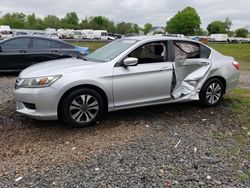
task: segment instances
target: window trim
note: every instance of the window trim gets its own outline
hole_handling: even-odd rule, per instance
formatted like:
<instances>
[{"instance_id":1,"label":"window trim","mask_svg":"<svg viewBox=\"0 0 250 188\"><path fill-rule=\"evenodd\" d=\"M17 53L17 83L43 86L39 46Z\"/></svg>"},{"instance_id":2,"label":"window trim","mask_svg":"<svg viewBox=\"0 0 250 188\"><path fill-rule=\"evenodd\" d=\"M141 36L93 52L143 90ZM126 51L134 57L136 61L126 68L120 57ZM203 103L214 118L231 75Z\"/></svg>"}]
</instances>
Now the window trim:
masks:
<instances>
[{"instance_id":1,"label":"window trim","mask_svg":"<svg viewBox=\"0 0 250 188\"><path fill-rule=\"evenodd\" d=\"M158 41L154 41L143 43L138 46L130 51L116 63L114 67L123 67L123 62L127 57L129 54L141 47L145 45L147 45L153 43L160 43L164 44L165 48L166 46L167 52L165 55L166 55L166 61L162 62L158 62L161 63L165 63L170 61L170 57L171 55L169 49L170 44L170 40L156 40ZM149 63L144 63L147 64L151 64Z\"/></svg>"},{"instance_id":2,"label":"window trim","mask_svg":"<svg viewBox=\"0 0 250 188\"><path fill-rule=\"evenodd\" d=\"M173 51L173 55L172 53L173 57L173 60L174 62L179 60L176 60L175 55L175 46L177 47L183 52L187 54L191 54L193 53L188 53L183 50L177 45L176 44L176 43L180 43L193 44L198 45L199 49L199 55L201 54L200 49L200 44L196 42L191 41L179 40L173 40L172 47ZM181 60L190 59L194 59L192 58L186 58L184 59ZM194 53L196 53L195 51Z\"/></svg>"},{"instance_id":3,"label":"window trim","mask_svg":"<svg viewBox=\"0 0 250 188\"><path fill-rule=\"evenodd\" d=\"M186 43L191 43L199 45L199 49L200 59L201 57L201 46L202 46L210 51L210 52L207 58L203 58L205 59L209 59L209 58L211 55L211 49L204 45L195 41L191 41L179 40L171 40L171 48L172 52L171 54L172 58L171 56L173 62L177 61L175 59L175 44L173 43L177 42ZM194 58L184 58L187 59L194 59ZM186 53L185 50L184 52ZM195 60L196 59L198 58L195 58Z\"/></svg>"},{"instance_id":4,"label":"window trim","mask_svg":"<svg viewBox=\"0 0 250 188\"><path fill-rule=\"evenodd\" d=\"M64 44L60 41L51 40L46 38L32 38L31 41L32 41L30 46L32 47L29 47L33 50L43 50L46 49L44 50L49 49L62 49L63 45ZM49 48L34 48L34 40L41 40L48 41L50 44ZM52 48L51 43L54 42L60 43L61 47L59 48Z\"/></svg>"},{"instance_id":5,"label":"window trim","mask_svg":"<svg viewBox=\"0 0 250 188\"><path fill-rule=\"evenodd\" d=\"M27 47L28 48L20 48L23 49L30 49L31 45L31 38L27 37L20 37L16 38L10 38L10 39L5 41L1 43L0 44L1 48L2 46L3 45L8 42L15 40L21 39L25 39L29 40ZM2 50L10 50L21 49L19 48L9 48L5 49L7 48L2 48Z\"/></svg>"}]
</instances>

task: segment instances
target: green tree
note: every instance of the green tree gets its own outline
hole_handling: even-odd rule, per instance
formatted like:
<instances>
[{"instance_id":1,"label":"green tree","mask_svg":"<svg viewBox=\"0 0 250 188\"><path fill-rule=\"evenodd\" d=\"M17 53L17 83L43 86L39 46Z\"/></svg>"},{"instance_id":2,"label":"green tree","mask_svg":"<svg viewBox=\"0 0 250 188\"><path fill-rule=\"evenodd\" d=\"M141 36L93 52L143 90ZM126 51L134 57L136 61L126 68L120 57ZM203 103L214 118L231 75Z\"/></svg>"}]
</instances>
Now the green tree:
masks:
<instances>
[{"instance_id":1,"label":"green tree","mask_svg":"<svg viewBox=\"0 0 250 188\"><path fill-rule=\"evenodd\" d=\"M48 15L44 18L43 23L44 27L47 28L52 28L59 29L61 27L61 23L59 18L56 16L52 15Z\"/></svg>"},{"instance_id":2,"label":"green tree","mask_svg":"<svg viewBox=\"0 0 250 188\"><path fill-rule=\"evenodd\" d=\"M208 25L207 29L209 33L209 34L220 33L227 33L227 29L223 21L214 21L212 22Z\"/></svg>"},{"instance_id":3,"label":"green tree","mask_svg":"<svg viewBox=\"0 0 250 188\"><path fill-rule=\"evenodd\" d=\"M197 30L200 29L201 21L199 16L195 9L191 7L186 7L186 8L179 12L167 22L166 28L165 28L168 33L175 34L194 35Z\"/></svg>"},{"instance_id":4,"label":"green tree","mask_svg":"<svg viewBox=\"0 0 250 188\"><path fill-rule=\"evenodd\" d=\"M1 24L4 25L8 25L12 28L16 28L21 29L25 28L26 16L25 14L21 13L11 13L13 14L8 13L4 15L1 19Z\"/></svg>"},{"instance_id":5,"label":"green tree","mask_svg":"<svg viewBox=\"0 0 250 188\"><path fill-rule=\"evenodd\" d=\"M140 28L139 27L137 24L122 22L120 23L118 23L116 29L116 31L117 33L125 35L131 33L139 33Z\"/></svg>"},{"instance_id":6,"label":"green tree","mask_svg":"<svg viewBox=\"0 0 250 188\"><path fill-rule=\"evenodd\" d=\"M209 34L220 33L225 33L229 34L230 33L230 29L232 24L232 21L228 18L227 17L225 21L221 21L217 20L212 22L208 25L207 29L209 33Z\"/></svg>"},{"instance_id":7,"label":"green tree","mask_svg":"<svg viewBox=\"0 0 250 188\"><path fill-rule=\"evenodd\" d=\"M63 28L74 29L78 29L79 27L79 19L76 13L74 12L70 12L66 14L66 15L61 21Z\"/></svg>"},{"instance_id":8,"label":"green tree","mask_svg":"<svg viewBox=\"0 0 250 188\"><path fill-rule=\"evenodd\" d=\"M230 17L227 17L224 22L227 32L229 33L230 29L232 25L232 21L228 18Z\"/></svg>"},{"instance_id":9,"label":"green tree","mask_svg":"<svg viewBox=\"0 0 250 188\"><path fill-rule=\"evenodd\" d=\"M143 28L144 34L147 35L150 31L152 28L153 27L151 23L146 23Z\"/></svg>"},{"instance_id":10,"label":"green tree","mask_svg":"<svg viewBox=\"0 0 250 188\"><path fill-rule=\"evenodd\" d=\"M37 29L36 24L37 24L37 20L35 15L33 12L32 14L27 16L26 24L26 28L29 29Z\"/></svg>"},{"instance_id":11,"label":"green tree","mask_svg":"<svg viewBox=\"0 0 250 188\"><path fill-rule=\"evenodd\" d=\"M200 36L207 36L208 34L206 30L205 32L205 30L201 28L199 29L195 32L195 35Z\"/></svg>"},{"instance_id":12,"label":"green tree","mask_svg":"<svg viewBox=\"0 0 250 188\"><path fill-rule=\"evenodd\" d=\"M236 37L241 37L246 38L248 34L248 30L244 28L240 28L235 31Z\"/></svg>"}]
</instances>

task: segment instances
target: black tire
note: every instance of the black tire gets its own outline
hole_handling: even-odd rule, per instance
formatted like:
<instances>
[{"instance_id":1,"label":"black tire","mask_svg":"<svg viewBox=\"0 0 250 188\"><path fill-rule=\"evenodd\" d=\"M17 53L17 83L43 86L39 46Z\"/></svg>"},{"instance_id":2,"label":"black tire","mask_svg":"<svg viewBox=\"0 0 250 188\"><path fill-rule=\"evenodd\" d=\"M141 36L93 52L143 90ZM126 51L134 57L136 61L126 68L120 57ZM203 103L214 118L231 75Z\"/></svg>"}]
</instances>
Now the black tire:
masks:
<instances>
[{"instance_id":1,"label":"black tire","mask_svg":"<svg viewBox=\"0 0 250 188\"><path fill-rule=\"evenodd\" d=\"M59 119L63 120L68 126L76 127L78 128L87 127L95 124L102 116L105 110L105 104L103 99L101 95L96 91L92 89L88 88L80 88L82 89L77 89L68 94L63 100L59 108ZM97 108L97 107L92 107L87 104L90 101L94 101L93 104L97 102L98 105L98 110L94 109L87 109L90 108ZM78 112L80 116L76 116ZM81 105L80 108L78 105ZM77 105L74 104L76 104L77 101ZM88 98L91 97L93 98ZM83 102L86 101L88 102ZM76 108L78 109L73 109Z\"/></svg>"},{"instance_id":2,"label":"black tire","mask_svg":"<svg viewBox=\"0 0 250 188\"><path fill-rule=\"evenodd\" d=\"M213 79L208 80L204 85L201 90L199 94L200 103L205 106L209 107L214 106L220 103L221 100L224 94L224 91L225 87L221 80L220 80L216 78L211 78ZM214 85L214 88L220 87L220 88L217 93L216 91L215 93L215 88L213 92L212 90L212 89ZM210 97L210 92L212 93L210 98L209 95ZM219 92L220 91L220 95L218 97ZM214 98L214 101L211 99Z\"/></svg>"}]
</instances>

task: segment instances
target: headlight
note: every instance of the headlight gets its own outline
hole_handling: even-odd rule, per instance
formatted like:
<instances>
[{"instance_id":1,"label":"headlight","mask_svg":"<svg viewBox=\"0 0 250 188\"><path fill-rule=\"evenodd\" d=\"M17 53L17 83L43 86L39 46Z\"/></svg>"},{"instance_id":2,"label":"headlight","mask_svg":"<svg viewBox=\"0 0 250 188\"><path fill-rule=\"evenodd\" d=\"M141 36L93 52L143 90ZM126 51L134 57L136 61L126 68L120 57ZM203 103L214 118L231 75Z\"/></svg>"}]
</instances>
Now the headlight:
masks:
<instances>
[{"instance_id":1,"label":"headlight","mask_svg":"<svg viewBox=\"0 0 250 188\"><path fill-rule=\"evenodd\" d=\"M21 81L21 83L19 87L26 88L40 88L47 87L51 85L61 77L61 75L56 75L54 76L48 76L35 78L31 78L23 79L23 81Z\"/></svg>"}]
</instances>

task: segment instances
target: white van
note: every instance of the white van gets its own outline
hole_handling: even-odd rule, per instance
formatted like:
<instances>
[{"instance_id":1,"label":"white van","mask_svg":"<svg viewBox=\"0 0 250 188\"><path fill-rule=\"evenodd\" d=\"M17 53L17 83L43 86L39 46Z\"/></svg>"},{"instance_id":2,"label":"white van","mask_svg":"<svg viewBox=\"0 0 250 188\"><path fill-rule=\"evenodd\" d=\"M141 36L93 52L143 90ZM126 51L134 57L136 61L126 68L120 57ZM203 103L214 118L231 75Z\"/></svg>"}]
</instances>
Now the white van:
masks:
<instances>
[{"instance_id":1,"label":"white van","mask_svg":"<svg viewBox=\"0 0 250 188\"><path fill-rule=\"evenodd\" d=\"M93 37L94 39L107 40L108 38L108 34L106 30L94 30L93 33Z\"/></svg>"},{"instance_id":2,"label":"white van","mask_svg":"<svg viewBox=\"0 0 250 188\"><path fill-rule=\"evenodd\" d=\"M217 42L227 42L228 38L228 34L211 34L211 40Z\"/></svg>"},{"instance_id":3,"label":"white van","mask_svg":"<svg viewBox=\"0 0 250 188\"><path fill-rule=\"evenodd\" d=\"M69 33L73 36L73 39L82 39L82 31L80 30L73 30Z\"/></svg>"},{"instance_id":4,"label":"white van","mask_svg":"<svg viewBox=\"0 0 250 188\"><path fill-rule=\"evenodd\" d=\"M1 25L0 28L0 38L8 38L13 36L14 34L10 27L11 26L5 25Z\"/></svg>"},{"instance_id":5,"label":"white van","mask_svg":"<svg viewBox=\"0 0 250 188\"><path fill-rule=\"evenodd\" d=\"M94 37L94 30L90 29L84 29L83 31L82 29L83 38L88 39L93 39Z\"/></svg>"}]
</instances>

